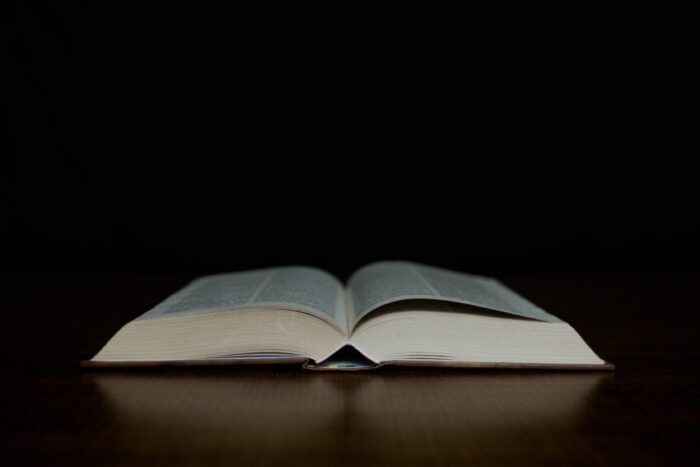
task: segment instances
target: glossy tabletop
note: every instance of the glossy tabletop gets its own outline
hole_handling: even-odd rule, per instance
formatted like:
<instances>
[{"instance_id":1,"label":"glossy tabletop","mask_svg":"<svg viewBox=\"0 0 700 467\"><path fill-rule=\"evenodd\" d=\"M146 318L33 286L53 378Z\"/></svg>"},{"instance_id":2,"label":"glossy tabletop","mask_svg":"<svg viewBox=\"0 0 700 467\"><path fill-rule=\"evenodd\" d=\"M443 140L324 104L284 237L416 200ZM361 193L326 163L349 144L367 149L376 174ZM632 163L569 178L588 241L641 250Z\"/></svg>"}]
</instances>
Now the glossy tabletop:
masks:
<instances>
[{"instance_id":1,"label":"glossy tabletop","mask_svg":"<svg viewBox=\"0 0 700 467\"><path fill-rule=\"evenodd\" d=\"M554 276L502 278L508 285L573 325L603 358L617 364L614 372L382 368L374 371L339 373L312 372L284 366L102 370L81 370L79 360L89 358L119 327L183 285L192 277L138 276L53 276L3 277L2 349L6 359L0 384L2 407L0 422L3 465L444 465L697 465L698 421L698 322L700 279L691 277Z\"/></svg>"}]
</instances>

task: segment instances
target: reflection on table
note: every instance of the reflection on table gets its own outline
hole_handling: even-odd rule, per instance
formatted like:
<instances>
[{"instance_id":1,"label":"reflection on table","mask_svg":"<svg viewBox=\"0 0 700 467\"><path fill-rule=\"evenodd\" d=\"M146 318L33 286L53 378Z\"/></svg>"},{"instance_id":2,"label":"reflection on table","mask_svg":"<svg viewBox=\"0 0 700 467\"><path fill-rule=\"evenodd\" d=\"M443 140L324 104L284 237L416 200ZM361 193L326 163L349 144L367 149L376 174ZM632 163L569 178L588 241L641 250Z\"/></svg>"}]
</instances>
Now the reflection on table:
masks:
<instances>
[{"instance_id":1,"label":"reflection on table","mask_svg":"<svg viewBox=\"0 0 700 467\"><path fill-rule=\"evenodd\" d=\"M588 406L601 382L611 376L607 373L527 372L425 370L384 370L356 373L314 373L277 368L96 373L84 376L93 383L116 426L115 454L123 459L197 461L224 457L242 463L285 461L289 464L303 464L311 461L330 464L342 459L349 464L422 458L428 460L520 462L546 459L563 462L572 450L562 445L561 452L556 452L557 438L564 442L585 424ZM543 452L535 439L546 435L550 452Z\"/></svg>"}]
</instances>

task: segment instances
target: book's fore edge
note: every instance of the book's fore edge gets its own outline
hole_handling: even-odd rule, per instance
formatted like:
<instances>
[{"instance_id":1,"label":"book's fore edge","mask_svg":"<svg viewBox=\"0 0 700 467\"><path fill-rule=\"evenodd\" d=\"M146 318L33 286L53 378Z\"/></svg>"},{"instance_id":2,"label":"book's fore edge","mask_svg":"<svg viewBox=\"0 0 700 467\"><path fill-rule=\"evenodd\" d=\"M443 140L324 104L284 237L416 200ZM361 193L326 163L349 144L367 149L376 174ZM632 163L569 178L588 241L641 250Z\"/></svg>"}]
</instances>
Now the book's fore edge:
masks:
<instances>
[{"instance_id":1,"label":"book's fore edge","mask_svg":"<svg viewBox=\"0 0 700 467\"><path fill-rule=\"evenodd\" d=\"M81 367L91 369L128 368L178 367L215 366L260 365L300 365L304 369L314 371L357 371L377 369L383 366L412 367L420 367L490 369L507 369L558 370L611 371L615 369L615 365L606 361L601 364L519 363L495 362L439 361L404 360L398 360L382 362L364 367L335 367L321 366L306 357L294 358L244 359L207 359L156 361L104 361L84 360L79 363Z\"/></svg>"},{"instance_id":2,"label":"book's fore edge","mask_svg":"<svg viewBox=\"0 0 700 467\"><path fill-rule=\"evenodd\" d=\"M525 363L503 362L479 362L457 361L433 361L411 360L396 360L383 363L387 365L411 367L433 367L456 368L472 368L495 369L534 369L557 370L596 370L611 371L615 369L615 365L606 361L600 364L587 364L573 363L569 364L563 363Z\"/></svg>"},{"instance_id":3,"label":"book's fore edge","mask_svg":"<svg viewBox=\"0 0 700 467\"><path fill-rule=\"evenodd\" d=\"M218 358L210 359L170 360L140 361L113 361L83 360L79 363L81 367L90 369L113 368L163 367L196 366L221 366L244 365L281 365L285 364L296 365L303 365L310 359L303 357L296 358L283 358L229 359Z\"/></svg>"}]
</instances>

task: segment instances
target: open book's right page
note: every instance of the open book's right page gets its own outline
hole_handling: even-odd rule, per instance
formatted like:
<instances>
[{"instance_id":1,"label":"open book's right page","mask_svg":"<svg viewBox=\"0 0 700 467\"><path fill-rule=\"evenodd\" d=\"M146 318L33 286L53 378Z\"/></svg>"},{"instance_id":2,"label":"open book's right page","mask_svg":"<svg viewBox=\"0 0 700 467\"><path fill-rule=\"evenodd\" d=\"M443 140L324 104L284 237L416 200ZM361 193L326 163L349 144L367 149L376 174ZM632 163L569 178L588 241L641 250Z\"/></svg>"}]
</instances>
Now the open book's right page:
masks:
<instances>
[{"instance_id":1,"label":"open book's right page","mask_svg":"<svg viewBox=\"0 0 700 467\"><path fill-rule=\"evenodd\" d=\"M432 299L465 304L547 322L562 322L558 318L548 313L506 287L495 279L455 272L411 262L397 261L388 261L369 264L354 273L348 283L348 329L352 330L359 321L370 312L384 305L402 300L423 299Z\"/></svg>"}]
</instances>

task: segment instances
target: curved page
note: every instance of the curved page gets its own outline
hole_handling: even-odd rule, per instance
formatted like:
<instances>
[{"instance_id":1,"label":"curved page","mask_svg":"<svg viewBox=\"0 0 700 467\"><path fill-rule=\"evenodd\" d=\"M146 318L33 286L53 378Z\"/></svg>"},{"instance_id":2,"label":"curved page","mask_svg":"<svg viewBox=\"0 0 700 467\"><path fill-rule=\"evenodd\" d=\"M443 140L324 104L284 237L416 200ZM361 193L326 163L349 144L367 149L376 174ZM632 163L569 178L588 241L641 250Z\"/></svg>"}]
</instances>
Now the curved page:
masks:
<instances>
[{"instance_id":1,"label":"curved page","mask_svg":"<svg viewBox=\"0 0 700 467\"><path fill-rule=\"evenodd\" d=\"M439 300L464 304L547 322L561 322L561 320L528 301L503 285L495 279L455 272L410 262L394 261L373 263L358 270L350 279L348 287L350 298L348 302L348 326L351 331L363 316L384 305L402 300L425 299Z\"/></svg>"}]
</instances>

